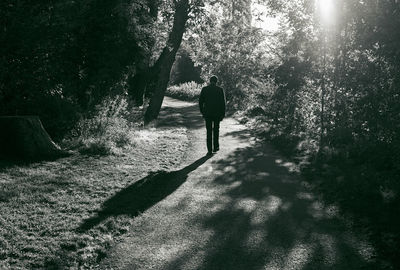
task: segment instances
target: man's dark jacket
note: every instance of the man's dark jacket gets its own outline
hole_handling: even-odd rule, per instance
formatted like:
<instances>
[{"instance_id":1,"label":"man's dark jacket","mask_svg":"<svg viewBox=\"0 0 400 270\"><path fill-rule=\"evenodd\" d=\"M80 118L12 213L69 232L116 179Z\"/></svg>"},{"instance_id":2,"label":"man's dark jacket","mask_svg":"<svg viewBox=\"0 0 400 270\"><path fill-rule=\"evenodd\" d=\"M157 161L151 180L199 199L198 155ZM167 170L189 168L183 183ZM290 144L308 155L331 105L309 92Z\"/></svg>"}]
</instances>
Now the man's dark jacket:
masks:
<instances>
[{"instance_id":1,"label":"man's dark jacket","mask_svg":"<svg viewBox=\"0 0 400 270\"><path fill-rule=\"evenodd\" d=\"M225 116L225 95L223 89L215 85L209 85L203 88L202 88L200 96L199 101L200 110L204 118L212 120L216 120L221 121Z\"/></svg>"}]
</instances>

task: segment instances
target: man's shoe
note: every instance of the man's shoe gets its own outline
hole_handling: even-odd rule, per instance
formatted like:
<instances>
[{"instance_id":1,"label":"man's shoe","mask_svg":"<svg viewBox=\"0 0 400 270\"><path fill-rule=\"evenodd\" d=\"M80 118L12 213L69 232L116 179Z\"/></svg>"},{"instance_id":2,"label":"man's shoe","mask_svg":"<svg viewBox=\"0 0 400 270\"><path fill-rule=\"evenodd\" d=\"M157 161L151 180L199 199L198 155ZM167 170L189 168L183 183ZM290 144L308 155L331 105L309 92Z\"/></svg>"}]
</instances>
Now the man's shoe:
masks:
<instances>
[{"instance_id":1,"label":"man's shoe","mask_svg":"<svg viewBox=\"0 0 400 270\"><path fill-rule=\"evenodd\" d=\"M208 151L206 155L209 156L211 156L213 153L210 151Z\"/></svg>"},{"instance_id":2,"label":"man's shoe","mask_svg":"<svg viewBox=\"0 0 400 270\"><path fill-rule=\"evenodd\" d=\"M215 147L214 152L218 152L219 151L219 147L217 148L216 149Z\"/></svg>"}]
</instances>

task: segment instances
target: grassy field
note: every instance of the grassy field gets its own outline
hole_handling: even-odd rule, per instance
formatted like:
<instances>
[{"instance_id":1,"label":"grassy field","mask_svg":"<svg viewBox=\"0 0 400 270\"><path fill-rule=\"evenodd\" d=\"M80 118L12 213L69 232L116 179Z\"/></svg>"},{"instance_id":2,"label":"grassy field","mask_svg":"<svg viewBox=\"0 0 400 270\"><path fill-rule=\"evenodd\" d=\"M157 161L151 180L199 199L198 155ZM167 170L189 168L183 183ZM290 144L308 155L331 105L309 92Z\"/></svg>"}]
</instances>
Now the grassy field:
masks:
<instances>
[{"instance_id":1,"label":"grassy field","mask_svg":"<svg viewBox=\"0 0 400 270\"><path fill-rule=\"evenodd\" d=\"M69 157L52 161L21 165L0 164L0 269L55 269L67 267L78 268L88 268L105 256L110 243L128 231L133 218L127 215L109 216L82 230L82 224L91 219L104 207L104 203L121 190L145 177L152 172L174 170L183 160L188 143L187 130L183 128L173 129L153 129L134 130L129 133L130 147L122 149L116 154L99 156L76 153Z\"/></svg>"}]
</instances>

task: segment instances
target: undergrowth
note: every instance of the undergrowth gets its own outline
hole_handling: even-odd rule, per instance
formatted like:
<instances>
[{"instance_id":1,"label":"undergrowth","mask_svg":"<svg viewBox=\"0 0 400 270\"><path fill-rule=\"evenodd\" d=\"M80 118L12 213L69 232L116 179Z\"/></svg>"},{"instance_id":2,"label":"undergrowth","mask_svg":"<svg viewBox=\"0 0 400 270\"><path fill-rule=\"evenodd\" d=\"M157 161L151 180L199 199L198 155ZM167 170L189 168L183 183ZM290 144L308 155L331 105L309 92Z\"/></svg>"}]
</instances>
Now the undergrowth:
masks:
<instances>
[{"instance_id":1,"label":"undergrowth","mask_svg":"<svg viewBox=\"0 0 400 270\"><path fill-rule=\"evenodd\" d=\"M166 94L168 96L176 98L187 101L197 101L199 97L201 90L205 85L203 84L199 84L195 82L186 82L188 83L184 83L177 85L175 85L168 87Z\"/></svg>"},{"instance_id":2,"label":"undergrowth","mask_svg":"<svg viewBox=\"0 0 400 270\"><path fill-rule=\"evenodd\" d=\"M273 110L274 106L272 96L267 94L259 96L253 93L247 100L246 109L235 115L242 124L246 124L257 136L274 145L282 154L298 163L302 175L305 180L312 184L316 192L320 193L327 202L337 204L341 207L342 214L354 220L354 226L358 231L368 235L378 251L378 260L382 269L398 269L400 262L397 253L400 247L400 220L398 209L400 209L400 180L399 152L395 143L389 144L357 141L349 142L339 145L330 145L320 148L316 126L297 129L288 127L288 119L277 117Z\"/></svg>"},{"instance_id":3,"label":"undergrowth","mask_svg":"<svg viewBox=\"0 0 400 270\"><path fill-rule=\"evenodd\" d=\"M63 145L69 148L76 149L82 154L93 155L99 155L120 154L122 149L127 148L131 148L135 146L132 137L133 131L142 125L143 111L141 108L130 107L126 97L116 96L118 97L109 97L103 100L103 102L96 106L95 110L91 114L87 115L80 120L63 142Z\"/></svg>"}]
</instances>

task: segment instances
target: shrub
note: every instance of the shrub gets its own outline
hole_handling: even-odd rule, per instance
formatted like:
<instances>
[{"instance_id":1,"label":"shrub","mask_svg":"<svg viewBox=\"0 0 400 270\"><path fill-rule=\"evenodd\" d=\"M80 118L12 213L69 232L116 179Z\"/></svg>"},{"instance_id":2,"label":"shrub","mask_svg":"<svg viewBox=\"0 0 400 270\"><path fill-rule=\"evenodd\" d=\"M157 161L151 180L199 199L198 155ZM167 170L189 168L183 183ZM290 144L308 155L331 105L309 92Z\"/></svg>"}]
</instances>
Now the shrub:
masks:
<instances>
[{"instance_id":1,"label":"shrub","mask_svg":"<svg viewBox=\"0 0 400 270\"><path fill-rule=\"evenodd\" d=\"M82 153L90 155L98 155L119 154L123 148L129 147L133 145L133 141L131 139L131 135L136 125L140 124L136 122L132 123L126 119L139 119L132 114L141 114L141 112L129 112L127 99L124 97L119 96L115 97L109 97L105 99L98 105L93 113L85 118L82 118L77 124L71 133L68 139L63 142L68 148L77 148Z\"/></svg>"},{"instance_id":2,"label":"shrub","mask_svg":"<svg viewBox=\"0 0 400 270\"><path fill-rule=\"evenodd\" d=\"M201 90L204 85L191 81L193 82L182 83L182 84L170 86L167 90L167 91L166 95L169 96L180 99L189 101L193 101L197 100L200 94Z\"/></svg>"}]
</instances>

